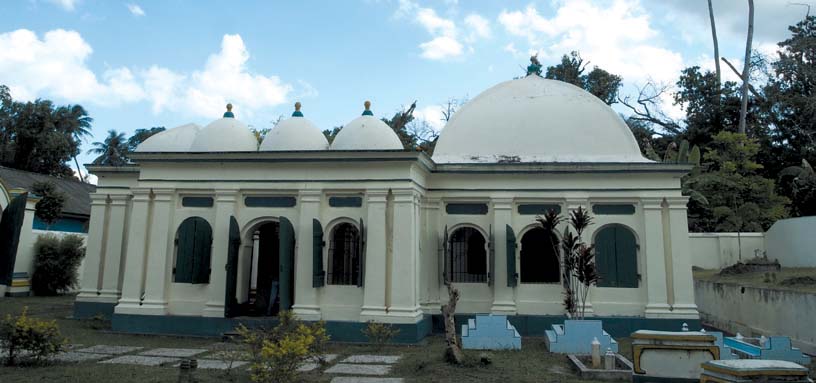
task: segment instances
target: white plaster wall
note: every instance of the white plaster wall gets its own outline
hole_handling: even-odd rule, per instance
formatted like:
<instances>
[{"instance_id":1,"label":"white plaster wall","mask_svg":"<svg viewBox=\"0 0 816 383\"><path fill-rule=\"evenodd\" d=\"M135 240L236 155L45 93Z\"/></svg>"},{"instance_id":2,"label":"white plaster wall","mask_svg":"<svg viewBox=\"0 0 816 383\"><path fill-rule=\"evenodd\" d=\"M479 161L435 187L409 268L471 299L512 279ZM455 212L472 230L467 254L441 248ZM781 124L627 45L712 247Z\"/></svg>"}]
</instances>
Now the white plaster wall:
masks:
<instances>
[{"instance_id":1,"label":"white plaster wall","mask_svg":"<svg viewBox=\"0 0 816 383\"><path fill-rule=\"evenodd\" d=\"M795 345L812 354L816 352L816 329L813 325L813 318L816 318L816 294L812 294L791 291L749 287L731 284L694 280L696 302L700 310L702 319L706 322L730 332L739 332L746 336L773 335L781 335L791 337Z\"/></svg>"},{"instance_id":2,"label":"white plaster wall","mask_svg":"<svg viewBox=\"0 0 816 383\"><path fill-rule=\"evenodd\" d=\"M718 269L735 264L741 259L750 259L757 254L761 255L766 247L766 235L762 233L730 233L689 233L689 242L692 265L705 269ZM770 254L767 255L772 258Z\"/></svg>"},{"instance_id":3,"label":"white plaster wall","mask_svg":"<svg viewBox=\"0 0 816 383\"><path fill-rule=\"evenodd\" d=\"M816 216L785 219L777 221L766 233L766 249L768 257L777 259L783 267L816 267L816 234Z\"/></svg>"}]
</instances>

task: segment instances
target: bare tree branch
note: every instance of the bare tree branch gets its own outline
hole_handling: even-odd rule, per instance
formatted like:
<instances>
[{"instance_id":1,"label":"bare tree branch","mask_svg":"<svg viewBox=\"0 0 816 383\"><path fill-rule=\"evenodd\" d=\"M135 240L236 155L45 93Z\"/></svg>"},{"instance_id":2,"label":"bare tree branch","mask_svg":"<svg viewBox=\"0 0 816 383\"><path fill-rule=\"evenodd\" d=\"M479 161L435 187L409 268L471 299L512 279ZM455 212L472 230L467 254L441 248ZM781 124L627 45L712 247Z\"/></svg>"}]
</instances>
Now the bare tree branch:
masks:
<instances>
[{"instance_id":1,"label":"bare tree branch","mask_svg":"<svg viewBox=\"0 0 816 383\"><path fill-rule=\"evenodd\" d=\"M714 49L714 55L716 70L716 74L718 83L721 84L721 69L719 61L719 52L718 41L715 22L712 0L708 0L708 5L710 20L713 43Z\"/></svg>"},{"instance_id":2,"label":"bare tree branch","mask_svg":"<svg viewBox=\"0 0 816 383\"><path fill-rule=\"evenodd\" d=\"M738 132L746 134L747 118L748 90L749 81L748 83L751 61L751 49L753 36L754 20L754 0L748 0L749 9L748 30L746 42L746 46L744 64L742 75L741 77L743 81L741 95L742 99Z\"/></svg>"},{"instance_id":3,"label":"bare tree branch","mask_svg":"<svg viewBox=\"0 0 816 383\"><path fill-rule=\"evenodd\" d=\"M637 98L633 100L630 96L623 97L618 96L618 102L631 110L633 114L630 118L637 121L645 121L659 126L672 134L677 134L682 131L682 127L676 122L664 114L660 109L659 100L669 89L669 85L657 85L649 81L647 84L640 88Z\"/></svg>"},{"instance_id":4,"label":"bare tree branch","mask_svg":"<svg viewBox=\"0 0 816 383\"><path fill-rule=\"evenodd\" d=\"M733 64L729 62L726 58L721 58L721 60L725 62L732 70L741 80L745 81L741 73L737 70ZM756 98L761 100L764 99L755 89L749 82L748 84L748 88L749 90Z\"/></svg>"}]
</instances>

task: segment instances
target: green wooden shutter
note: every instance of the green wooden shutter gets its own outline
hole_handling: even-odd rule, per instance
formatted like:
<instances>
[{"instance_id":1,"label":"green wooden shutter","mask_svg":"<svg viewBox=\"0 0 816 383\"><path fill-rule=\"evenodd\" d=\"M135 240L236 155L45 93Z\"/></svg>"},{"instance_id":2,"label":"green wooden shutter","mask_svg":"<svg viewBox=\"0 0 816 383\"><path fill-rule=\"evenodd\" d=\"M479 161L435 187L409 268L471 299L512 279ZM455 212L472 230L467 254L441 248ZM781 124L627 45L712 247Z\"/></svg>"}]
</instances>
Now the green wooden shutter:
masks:
<instances>
[{"instance_id":1,"label":"green wooden shutter","mask_svg":"<svg viewBox=\"0 0 816 383\"><path fill-rule=\"evenodd\" d=\"M596 266L601 278L598 287L617 287L616 258L616 231L614 226L603 228L596 236L595 244L596 254Z\"/></svg>"},{"instance_id":2,"label":"green wooden shutter","mask_svg":"<svg viewBox=\"0 0 816 383\"><path fill-rule=\"evenodd\" d=\"M176 241L176 262L174 272L174 282L179 283L192 283L194 271L195 245L196 217L192 217L184 220L178 229Z\"/></svg>"},{"instance_id":3,"label":"green wooden shutter","mask_svg":"<svg viewBox=\"0 0 816 383\"><path fill-rule=\"evenodd\" d=\"M363 220L364 219L360 218L358 236L359 234L358 243L358 250L359 254L357 258L359 261L357 287L364 287L365 270L366 256L366 231Z\"/></svg>"},{"instance_id":4,"label":"green wooden shutter","mask_svg":"<svg viewBox=\"0 0 816 383\"><path fill-rule=\"evenodd\" d=\"M617 286L620 287L634 288L638 287L637 270L637 247L636 240L633 233L625 227L619 226L615 228L615 242L616 262Z\"/></svg>"},{"instance_id":5,"label":"green wooden shutter","mask_svg":"<svg viewBox=\"0 0 816 383\"><path fill-rule=\"evenodd\" d=\"M280 264L279 275L280 291L279 295L280 303L280 310L290 310L293 304L293 276L294 264L295 242L295 235L294 228L290 221L284 217L280 217L279 245L279 259Z\"/></svg>"},{"instance_id":6,"label":"green wooden shutter","mask_svg":"<svg viewBox=\"0 0 816 383\"><path fill-rule=\"evenodd\" d=\"M488 262L487 281L489 286L492 286L494 281L495 275L495 247L494 234L492 229L492 225L490 225L489 228L488 249L489 253L488 258Z\"/></svg>"},{"instance_id":7,"label":"green wooden shutter","mask_svg":"<svg viewBox=\"0 0 816 383\"><path fill-rule=\"evenodd\" d=\"M441 273L443 285L450 283L450 272L449 268L450 262L448 231L448 228L446 224L444 231L442 242L442 252L441 256L442 264L442 273Z\"/></svg>"},{"instance_id":8,"label":"green wooden shutter","mask_svg":"<svg viewBox=\"0 0 816 383\"><path fill-rule=\"evenodd\" d=\"M325 244L323 237L323 231L321 223L317 219L313 219L313 287L316 288L323 287L325 283L325 272L323 264L323 251Z\"/></svg>"},{"instance_id":9,"label":"green wooden shutter","mask_svg":"<svg viewBox=\"0 0 816 383\"><path fill-rule=\"evenodd\" d=\"M0 218L0 237L3 241L0 244L0 284L11 286L13 277L13 273L19 242L19 237L22 229L28 193L22 193L12 199L3 212Z\"/></svg>"},{"instance_id":10,"label":"green wooden shutter","mask_svg":"<svg viewBox=\"0 0 816 383\"><path fill-rule=\"evenodd\" d=\"M507 287L515 287L517 283L518 274L516 270L516 248L517 250L516 238L512 228L510 225L506 225L506 253L507 275Z\"/></svg>"},{"instance_id":11,"label":"green wooden shutter","mask_svg":"<svg viewBox=\"0 0 816 383\"><path fill-rule=\"evenodd\" d=\"M236 296L237 284L238 258L241 243L240 236L240 230L237 222L234 216L230 217L227 263L226 268L225 310L225 317L233 317L239 315L239 309Z\"/></svg>"},{"instance_id":12,"label":"green wooden shutter","mask_svg":"<svg viewBox=\"0 0 816 383\"><path fill-rule=\"evenodd\" d=\"M202 284L209 283L211 267L211 265L212 230L208 222L201 218L194 218L195 227L193 248L192 279L192 283L197 284Z\"/></svg>"}]
</instances>

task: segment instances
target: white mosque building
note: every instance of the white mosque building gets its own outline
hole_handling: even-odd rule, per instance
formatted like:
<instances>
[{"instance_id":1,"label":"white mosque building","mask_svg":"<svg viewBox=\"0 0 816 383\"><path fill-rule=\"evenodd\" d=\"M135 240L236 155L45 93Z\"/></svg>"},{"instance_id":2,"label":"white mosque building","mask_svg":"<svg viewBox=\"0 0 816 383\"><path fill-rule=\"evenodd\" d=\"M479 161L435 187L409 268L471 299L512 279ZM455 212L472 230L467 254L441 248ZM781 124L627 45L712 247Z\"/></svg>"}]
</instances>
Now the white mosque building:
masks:
<instances>
[{"instance_id":1,"label":"white mosque building","mask_svg":"<svg viewBox=\"0 0 816 383\"><path fill-rule=\"evenodd\" d=\"M444 127L433 154L404 150L395 132L368 109L344 126L332 143L297 108L292 117L280 122L259 145L253 133L230 112L203 128L190 123L148 138L133 155L134 166L89 168L100 179L93 200L85 268L75 307L75 316L112 315L113 330L130 332L216 335L229 331L239 322L273 320L281 310L290 310L304 320L324 320L335 340L357 340L366 321L390 322L400 328L400 341L417 341L431 332L440 319L440 306L447 301L446 279L461 290L458 314L492 313L508 315L521 334L542 335L545 328L564 319L560 263L534 219L552 208L565 214L582 206L594 215L594 223L583 238L597 246L597 262L603 281L590 291L586 315L604 320L604 327L614 335L627 335L635 329L677 329L682 322L695 323L699 318L693 295L686 203L679 180L689 169L686 165L655 163L642 157L635 138L617 113L602 101L576 86L531 75L495 85L464 105Z\"/></svg>"}]
</instances>

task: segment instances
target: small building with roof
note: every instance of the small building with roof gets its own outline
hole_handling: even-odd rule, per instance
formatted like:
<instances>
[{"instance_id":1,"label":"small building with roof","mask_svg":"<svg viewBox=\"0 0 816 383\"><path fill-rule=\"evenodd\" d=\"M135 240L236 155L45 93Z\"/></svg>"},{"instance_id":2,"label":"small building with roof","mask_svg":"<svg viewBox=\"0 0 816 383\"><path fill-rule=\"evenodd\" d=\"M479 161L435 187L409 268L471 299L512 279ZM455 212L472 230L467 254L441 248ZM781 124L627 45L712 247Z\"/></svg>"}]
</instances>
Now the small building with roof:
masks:
<instances>
[{"instance_id":1,"label":"small building with roof","mask_svg":"<svg viewBox=\"0 0 816 383\"><path fill-rule=\"evenodd\" d=\"M587 299L586 316L600 318L613 336L639 329L671 329L700 320L693 297L685 198L679 180L689 169L686 165L655 163L643 157L629 128L608 105L578 87L532 74L491 87L462 107L444 127L433 155L405 150L393 130L374 115L367 101L363 114L344 125L331 144L299 109L269 132L261 143L231 111L203 128L190 124L155 134L133 153L134 166L89 168L99 178L97 191L92 194L91 228L81 290L75 305L76 316L112 314L114 331L212 335L230 331L237 323L272 320L284 309L306 320L324 320L334 340L360 340L366 321L392 323L400 329L399 341L417 341L439 324L440 306L447 301L446 281L462 291L457 314L495 313L507 315L522 335L542 335L545 328L564 319L561 261L535 218L551 209L566 215L582 206L594 215L594 224L582 235L597 248L597 264L602 280Z\"/></svg>"}]
</instances>

